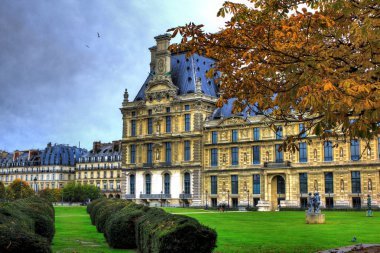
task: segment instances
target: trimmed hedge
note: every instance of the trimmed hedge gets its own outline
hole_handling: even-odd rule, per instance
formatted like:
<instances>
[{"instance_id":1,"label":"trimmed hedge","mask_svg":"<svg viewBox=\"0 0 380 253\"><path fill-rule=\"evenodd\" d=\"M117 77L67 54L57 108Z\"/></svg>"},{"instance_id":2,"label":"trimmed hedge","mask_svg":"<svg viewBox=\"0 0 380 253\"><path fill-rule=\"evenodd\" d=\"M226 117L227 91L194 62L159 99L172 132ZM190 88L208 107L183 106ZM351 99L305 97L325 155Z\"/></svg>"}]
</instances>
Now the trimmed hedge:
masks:
<instances>
[{"instance_id":1,"label":"trimmed hedge","mask_svg":"<svg viewBox=\"0 0 380 253\"><path fill-rule=\"evenodd\" d=\"M105 198L100 198L98 199L97 199L93 201L90 202L87 206L86 210L88 214L90 214L92 210L92 209L94 206L95 205L100 202L106 200Z\"/></svg>"},{"instance_id":2,"label":"trimmed hedge","mask_svg":"<svg viewBox=\"0 0 380 253\"><path fill-rule=\"evenodd\" d=\"M93 226L94 224L95 226L96 215L99 209L100 209L105 205L107 205L110 201L109 199L105 199L102 201L100 201L96 203L92 206L90 214L90 218Z\"/></svg>"},{"instance_id":3,"label":"trimmed hedge","mask_svg":"<svg viewBox=\"0 0 380 253\"><path fill-rule=\"evenodd\" d=\"M34 232L46 238L50 243L54 236L55 231L54 220L54 209L51 203L43 200L37 197L31 197L31 198L14 201L12 204L19 210L27 214L33 220L34 224Z\"/></svg>"},{"instance_id":4,"label":"trimmed hedge","mask_svg":"<svg viewBox=\"0 0 380 253\"><path fill-rule=\"evenodd\" d=\"M115 215L112 216L107 220L104 232L104 235L109 245L114 248L129 249L133 249L137 247L136 243L135 222L138 218L145 214L145 212L149 210L149 207L132 203L131 204L118 211Z\"/></svg>"},{"instance_id":5,"label":"trimmed hedge","mask_svg":"<svg viewBox=\"0 0 380 253\"><path fill-rule=\"evenodd\" d=\"M200 224L196 219L187 216L170 214L159 208L151 208L123 200L113 200L105 199L96 201L87 207L87 211L90 215L92 223L97 227L98 231L103 232L106 239L109 245L114 248L124 248L133 249L137 247L139 252L147 253L153 252L172 253L177 252L190 253L194 252L205 253L211 252L216 246L216 240L217 236L216 231Z\"/></svg>"},{"instance_id":6,"label":"trimmed hedge","mask_svg":"<svg viewBox=\"0 0 380 253\"><path fill-rule=\"evenodd\" d=\"M18 223L11 222L3 224L0 224L0 252L15 253L31 253L29 252L38 253L48 253L52 252L50 248L50 245L47 240L43 237L33 233L33 232L24 229L17 224Z\"/></svg>"},{"instance_id":7,"label":"trimmed hedge","mask_svg":"<svg viewBox=\"0 0 380 253\"><path fill-rule=\"evenodd\" d=\"M37 197L30 197L32 198L23 199L8 203L4 203L0 205L0 252L35 252L40 253L51 252L50 243L54 235L54 210L52 205Z\"/></svg>"},{"instance_id":8,"label":"trimmed hedge","mask_svg":"<svg viewBox=\"0 0 380 253\"><path fill-rule=\"evenodd\" d=\"M178 252L189 253L193 252L206 253L211 252L216 246L216 240L217 236L216 231L200 224L196 219L181 215L176 215L165 213L164 214L154 209L152 212L148 211L146 215L140 217L136 223L137 245L140 252L148 253L149 252Z\"/></svg>"},{"instance_id":9,"label":"trimmed hedge","mask_svg":"<svg viewBox=\"0 0 380 253\"><path fill-rule=\"evenodd\" d=\"M127 202L120 200L115 199L111 201L113 202L108 202L108 204L103 206L100 208L98 210L95 217L95 224L98 231L99 232L104 232L104 228L107 220L114 214L118 211L122 209L126 206L128 205Z\"/></svg>"}]
</instances>

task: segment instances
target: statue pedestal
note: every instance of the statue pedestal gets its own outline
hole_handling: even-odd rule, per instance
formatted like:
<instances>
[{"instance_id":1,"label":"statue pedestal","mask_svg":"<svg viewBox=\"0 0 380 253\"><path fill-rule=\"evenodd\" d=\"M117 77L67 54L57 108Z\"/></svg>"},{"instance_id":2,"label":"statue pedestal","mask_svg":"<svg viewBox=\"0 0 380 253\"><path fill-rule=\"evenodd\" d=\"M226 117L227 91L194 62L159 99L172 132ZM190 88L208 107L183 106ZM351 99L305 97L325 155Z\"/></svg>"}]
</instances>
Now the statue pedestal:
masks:
<instances>
[{"instance_id":1,"label":"statue pedestal","mask_svg":"<svg viewBox=\"0 0 380 253\"><path fill-rule=\"evenodd\" d=\"M258 201L257 207L258 209L258 211L271 211L271 205L269 201Z\"/></svg>"},{"instance_id":2,"label":"statue pedestal","mask_svg":"<svg viewBox=\"0 0 380 253\"><path fill-rule=\"evenodd\" d=\"M306 213L306 224L324 224L325 222L325 215L320 213L319 214L311 213Z\"/></svg>"}]
</instances>

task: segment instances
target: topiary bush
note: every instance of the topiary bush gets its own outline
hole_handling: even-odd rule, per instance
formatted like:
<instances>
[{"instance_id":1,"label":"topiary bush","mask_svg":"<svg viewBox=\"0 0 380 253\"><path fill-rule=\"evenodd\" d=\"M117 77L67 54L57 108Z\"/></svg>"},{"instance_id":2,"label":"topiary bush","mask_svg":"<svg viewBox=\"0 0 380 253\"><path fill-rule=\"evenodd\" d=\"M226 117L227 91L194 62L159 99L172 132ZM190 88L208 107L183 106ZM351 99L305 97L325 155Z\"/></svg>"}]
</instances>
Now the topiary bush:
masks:
<instances>
[{"instance_id":1,"label":"topiary bush","mask_svg":"<svg viewBox=\"0 0 380 253\"><path fill-rule=\"evenodd\" d=\"M11 204L15 207L15 209L19 210L25 214L26 214L33 220L34 224L34 231L35 233L44 237L50 242L51 242L53 238L55 233L54 218L54 211L53 207L49 201L36 197L31 197L31 198L20 200L15 201Z\"/></svg>"},{"instance_id":2,"label":"topiary bush","mask_svg":"<svg viewBox=\"0 0 380 253\"><path fill-rule=\"evenodd\" d=\"M96 215L99 209L105 205L107 205L110 200L108 199L106 199L103 201L98 202L94 205L93 206L90 213L90 218L93 226L94 224L95 226Z\"/></svg>"},{"instance_id":3,"label":"topiary bush","mask_svg":"<svg viewBox=\"0 0 380 253\"><path fill-rule=\"evenodd\" d=\"M149 207L132 203L120 210L109 218L106 223L104 231L104 235L109 245L114 248L129 249L133 249L137 247L136 242L135 221L149 210Z\"/></svg>"},{"instance_id":4,"label":"topiary bush","mask_svg":"<svg viewBox=\"0 0 380 253\"><path fill-rule=\"evenodd\" d=\"M0 207L0 252L33 252L40 253L51 252L50 243L54 235L54 215L54 211L51 204L48 204L46 201L36 197L29 198L1 204Z\"/></svg>"},{"instance_id":5,"label":"topiary bush","mask_svg":"<svg viewBox=\"0 0 380 253\"><path fill-rule=\"evenodd\" d=\"M128 205L126 201L115 199L107 203L107 205L102 206L97 212L95 218L95 224L98 231L99 232L104 232L104 228L107 220L109 218L118 211L122 209L126 206Z\"/></svg>"},{"instance_id":6,"label":"topiary bush","mask_svg":"<svg viewBox=\"0 0 380 253\"><path fill-rule=\"evenodd\" d=\"M140 252L163 252L167 253L172 252L177 252L190 253L192 252L207 253L211 252L216 246L216 241L217 235L215 231L199 223L196 219L186 216L163 213L155 210L152 212L148 211L147 213L139 218L136 223L137 245Z\"/></svg>"},{"instance_id":7,"label":"topiary bush","mask_svg":"<svg viewBox=\"0 0 380 253\"><path fill-rule=\"evenodd\" d=\"M90 214L92 210L93 207L98 203L102 201L104 201L107 199L105 198L101 198L94 200L90 202L87 206L86 210L88 214Z\"/></svg>"},{"instance_id":8,"label":"topiary bush","mask_svg":"<svg viewBox=\"0 0 380 253\"><path fill-rule=\"evenodd\" d=\"M18 223L12 221L4 224L0 224L0 252L13 253L48 253L52 252L49 244L47 240L41 236L37 235L32 232L22 228Z\"/></svg>"}]
</instances>

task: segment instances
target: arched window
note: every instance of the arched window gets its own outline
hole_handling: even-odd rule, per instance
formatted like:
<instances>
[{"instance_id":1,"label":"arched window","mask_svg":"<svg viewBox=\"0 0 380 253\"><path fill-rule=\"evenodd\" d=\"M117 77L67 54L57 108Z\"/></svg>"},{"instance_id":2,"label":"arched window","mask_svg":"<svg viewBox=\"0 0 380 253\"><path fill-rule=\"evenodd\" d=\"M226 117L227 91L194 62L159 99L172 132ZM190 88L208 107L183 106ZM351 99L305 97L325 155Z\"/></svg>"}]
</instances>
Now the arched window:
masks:
<instances>
[{"instance_id":1,"label":"arched window","mask_svg":"<svg viewBox=\"0 0 380 253\"><path fill-rule=\"evenodd\" d=\"M146 194L151 194L151 176L150 174L146 174L145 179L146 188L145 191L146 189Z\"/></svg>"},{"instance_id":2,"label":"arched window","mask_svg":"<svg viewBox=\"0 0 380 253\"><path fill-rule=\"evenodd\" d=\"M130 175L130 194L135 194L135 175Z\"/></svg>"},{"instance_id":3,"label":"arched window","mask_svg":"<svg viewBox=\"0 0 380 253\"><path fill-rule=\"evenodd\" d=\"M164 176L164 194L170 194L170 175L167 173L165 173Z\"/></svg>"},{"instance_id":4,"label":"arched window","mask_svg":"<svg viewBox=\"0 0 380 253\"><path fill-rule=\"evenodd\" d=\"M190 173L185 173L184 176L184 193L186 194L190 194Z\"/></svg>"}]
</instances>

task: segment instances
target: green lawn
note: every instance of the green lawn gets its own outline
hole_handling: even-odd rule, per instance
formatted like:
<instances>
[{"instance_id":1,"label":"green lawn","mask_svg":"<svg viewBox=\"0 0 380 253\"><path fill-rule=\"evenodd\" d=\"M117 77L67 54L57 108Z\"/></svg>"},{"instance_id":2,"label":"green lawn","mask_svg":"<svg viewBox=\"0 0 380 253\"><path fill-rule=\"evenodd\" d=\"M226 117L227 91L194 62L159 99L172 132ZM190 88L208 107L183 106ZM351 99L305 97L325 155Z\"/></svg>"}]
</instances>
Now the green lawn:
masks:
<instances>
[{"instance_id":1,"label":"green lawn","mask_svg":"<svg viewBox=\"0 0 380 253\"><path fill-rule=\"evenodd\" d=\"M380 243L380 214L375 213L373 218L366 217L364 212L325 212L326 218L326 224L318 225L305 225L305 214L301 212L230 212L220 213L198 209L164 208L167 212L176 213L182 213L197 219L202 223L216 229L218 236L217 247L214 252L309 252L355 244L350 241L354 235L358 238L356 243ZM96 227L92 226L84 207L56 207L56 233L53 243L53 252L135 252L133 251L117 250L109 249L102 234L96 232Z\"/></svg>"},{"instance_id":2,"label":"green lawn","mask_svg":"<svg viewBox=\"0 0 380 253\"><path fill-rule=\"evenodd\" d=\"M120 252L136 252L129 250L117 250L109 248L102 233L98 233L95 226L92 226L90 219L85 207L58 207L54 207L56 216L55 223L56 233L52 245L53 252L59 253L97 253Z\"/></svg>"}]
</instances>

